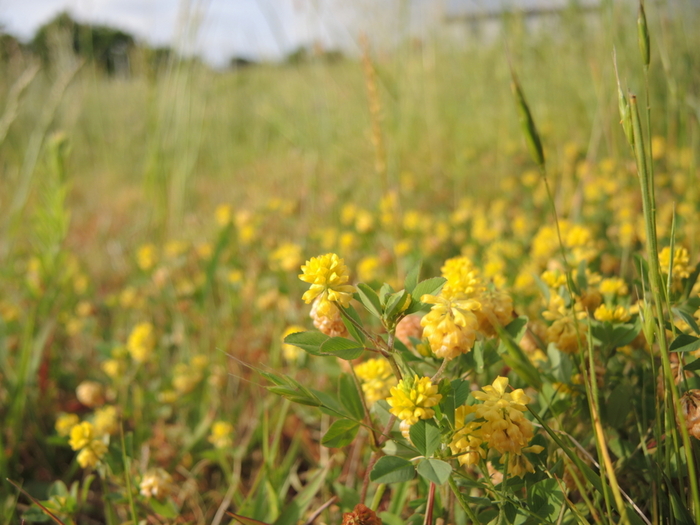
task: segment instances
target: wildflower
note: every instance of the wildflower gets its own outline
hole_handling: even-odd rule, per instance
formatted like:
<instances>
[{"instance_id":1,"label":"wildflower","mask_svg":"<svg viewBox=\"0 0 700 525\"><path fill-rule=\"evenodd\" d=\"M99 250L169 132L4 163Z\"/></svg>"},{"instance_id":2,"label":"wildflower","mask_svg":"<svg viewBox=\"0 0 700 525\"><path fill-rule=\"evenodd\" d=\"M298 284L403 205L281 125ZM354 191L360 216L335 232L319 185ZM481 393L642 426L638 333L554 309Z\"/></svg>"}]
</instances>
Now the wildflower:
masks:
<instances>
[{"instance_id":1,"label":"wildflower","mask_svg":"<svg viewBox=\"0 0 700 525\"><path fill-rule=\"evenodd\" d=\"M439 403L442 397L438 392L438 386L432 384L430 378L426 377L419 378L416 374L413 378L405 378L400 381L397 386L390 388L391 397L387 398L387 403L392 407L389 411L400 420L408 422L409 425L415 424L419 419L428 419L434 417L434 410L431 408Z\"/></svg>"},{"instance_id":2,"label":"wildflower","mask_svg":"<svg viewBox=\"0 0 700 525\"><path fill-rule=\"evenodd\" d=\"M614 308L611 308L602 303L595 311L594 316L596 320L600 321L617 322L621 322L623 323L629 321L630 317L630 313L624 306L620 305Z\"/></svg>"},{"instance_id":3,"label":"wildflower","mask_svg":"<svg viewBox=\"0 0 700 525\"><path fill-rule=\"evenodd\" d=\"M346 284L349 279L348 269L343 260L333 253L328 254L311 258L306 264L301 267L303 273L298 276L303 281L311 284L310 289L305 292L302 298L308 305L320 296L319 314L327 316L332 309L334 301L345 307L349 306L354 290L354 286Z\"/></svg>"},{"instance_id":4,"label":"wildflower","mask_svg":"<svg viewBox=\"0 0 700 525\"><path fill-rule=\"evenodd\" d=\"M601 294L607 295L611 295L624 296L628 294L628 289L627 285L624 280L618 277L613 277L609 278L606 278L601 281L599 285L599 289Z\"/></svg>"},{"instance_id":5,"label":"wildflower","mask_svg":"<svg viewBox=\"0 0 700 525\"><path fill-rule=\"evenodd\" d=\"M179 395L184 395L193 391L202 378L201 370L193 369L193 366L183 363L179 363L174 366L172 383L175 390Z\"/></svg>"},{"instance_id":6,"label":"wildflower","mask_svg":"<svg viewBox=\"0 0 700 525\"><path fill-rule=\"evenodd\" d=\"M95 411L94 418L94 427L96 435L104 435L106 434L111 435L116 433L118 429L118 413L115 406L109 405Z\"/></svg>"},{"instance_id":7,"label":"wildflower","mask_svg":"<svg viewBox=\"0 0 700 525\"><path fill-rule=\"evenodd\" d=\"M67 414L63 413L65 414L60 414L56 421L55 425L55 429L59 436L65 437L69 435L73 427L77 425L80 421L78 415L74 414Z\"/></svg>"},{"instance_id":8,"label":"wildflower","mask_svg":"<svg viewBox=\"0 0 700 525\"><path fill-rule=\"evenodd\" d=\"M271 261L270 265L272 269L280 269L286 272L290 272L299 266L302 260L302 256L301 254L302 248L297 244L289 242L284 242L271 253L270 257Z\"/></svg>"},{"instance_id":9,"label":"wildflower","mask_svg":"<svg viewBox=\"0 0 700 525\"><path fill-rule=\"evenodd\" d=\"M674 291L680 288L682 279L689 278L692 269L689 263L689 255L687 249L683 247L679 247L674 249L672 267L670 268L672 277ZM666 275L668 275L671 262L671 251L669 247L665 247L659 254L659 261L660 271Z\"/></svg>"},{"instance_id":10,"label":"wildflower","mask_svg":"<svg viewBox=\"0 0 700 525\"><path fill-rule=\"evenodd\" d=\"M481 427L482 437L489 447L494 449L503 454L507 452L515 454L519 454L533 436L533 424L522 415L527 409L525 405L531 401L521 388L509 393L505 391L508 385L508 378L498 376L491 385L484 386L482 391L473 392L472 396L483 403L475 406L473 410L476 418L484 420Z\"/></svg>"},{"instance_id":11,"label":"wildflower","mask_svg":"<svg viewBox=\"0 0 700 525\"><path fill-rule=\"evenodd\" d=\"M485 335L496 335L495 324L502 326L506 326L512 320L513 314L513 301L510 295L504 292L497 290L490 290L482 293L477 299L481 307L474 312L479 324L479 331Z\"/></svg>"},{"instance_id":12,"label":"wildflower","mask_svg":"<svg viewBox=\"0 0 700 525\"><path fill-rule=\"evenodd\" d=\"M82 468L94 467L107 451L107 446L103 441L96 439L93 425L88 422L83 422L74 426L71 430L69 444L74 451L80 451L77 457L77 461Z\"/></svg>"},{"instance_id":13,"label":"wildflower","mask_svg":"<svg viewBox=\"0 0 700 525\"><path fill-rule=\"evenodd\" d=\"M88 407L95 407L104 404L104 389L100 383L93 381L82 381L76 389L76 395L79 402Z\"/></svg>"},{"instance_id":14,"label":"wildflower","mask_svg":"<svg viewBox=\"0 0 700 525\"><path fill-rule=\"evenodd\" d=\"M161 468L155 468L147 471L144 475L139 485L140 493L144 497L149 498L154 497L159 500L163 499L169 495L172 489L172 478L168 472Z\"/></svg>"},{"instance_id":15,"label":"wildflower","mask_svg":"<svg viewBox=\"0 0 700 525\"><path fill-rule=\"evenodd\" d=\"M137 254L137 264L140 269L144 271L148 271L154 267L157 261L157 254L156 247L152 244L146 244L138 248Z\"/></svg>"},{"instance_id":16,"label":"wildflower","mask_svg":"<svg viewBox=\"0 0 700 525\"><path fill-rule=\"evenodd\" d=\"M452 359L471 350L475 341L479 322L474 312L481 306L477 301L469 299L461 300L451 300L442 296L423 295L420 301L433 305L430 312L420 321L424 329L423 335L427 338L434 353L438 358Z\"/></svg>"},{"instance_id":17,"label":"wildflower","mask_svg":"<svg viewBox=\"0 0 700 525\"><path fill-rule=\"evenodd\" d=\"M466 423L465 420L467 414L473 412L473 408L466 405L458 407L455 411L455 427L456 431L449 445L453 455L458 455L458 460L460 464L470 466L478 463L479 460L486 457L486 450L482 447L483 441L480 430L480 423L473 421Z\"/></svg>"},{"instance_id":18,"label":"wildflower","mask_svg":"<svg viewBox=\"0 0 700 525\"><path fill-rule=\"evenodd\" d=\"M300 348L290 344L284 343L285 338L289 335L306 331L306 328L296 325L291 325L286 328L283 333L281 337L282 345L282 350L284 358L289 362L296 362L301 354Z\"/></svg>"},{"instance_id":19,"label":"wildflower","mask_svg":"<svg viewBox=\"0 0 700 525\"><path fill-rule=\"evenodd\" d=\"M478 269L473 264L471 260L466 256L452 258L447 260L441 269L441 274L447 281L444 285L442 291L442 295L448 299L455 298L472 298L480 293L484 288Z\"/></svg>"},{"instance_id":20,"label":"wildflower","mask_svg":"<svg viewBox=\"0 0 700 525\"><path fill-rule=\"evenodd\" d=\"M211 433L208 439L216 448L220 449L227 448L232 446L232 439L233 427L230 423L223 421L216 421L212 426Z\"/></svg>"},{"instance_id":21,"label":"wildflower","mask_svg":"<svg viewBox=\"0 0 700 525\"><path fill-rule=\"evenodd\" d=\"M215 212L215 218L217 223L220 227L224 227L230 224L232 219L232 210L230 205L226 204L221 204L216 207Z\"/></svg>"},{"instance_id":22,"label":"wildflower","mask_svg":"<svg viewBox=\"0 0 700 525\"><path fill-rule=\"evenodd\" d=\"M151 358L153 350L155 346L155 338L153 324L146 322L138 324L134 327L129 336L127 343L127 349L133 360L138 363L142 363L147 361Z\"/></svg>"},{"instance_id":23,"label":"wildflower","mask_svg":"<svg viewBox=\"0 0 700 525\"><path fill-rule=\"evenodd\" d=\"M380 259L375 256L367 256L360 260L357 265L357 273L361 282L370 282L378 279L378 270L380 266Z\"/></svg>"},{"instance_id":24,"label":"wildflower","mask_svg":"<svg viewBox=\"0 0 700 525\"><path fill-rule=\"evenodd\" d=\"M390 388L397 384L389 363L384 359L375 358L377 359L370 359L356 366L355 367L355 372L362 383L361 387L365 395L366 400L370 405L381 399L385 399L390 394Z\"/></svg>"},{"instance_id":25,"label":"wildflower","mask_svg":"<svg viewBox=\"0 0 700 525\"><path fill-rule=\"evenodd\" d=\"M171 240L166 243L164 250L166 257L171 259L175 259L182 255L187 251L188 245L187 241L177 240Z\"/></svg>"},{"instance_id":26,"label":"wildflower","mask_svg":"<svg viewBox=\"0 0 700 525\"><path fill-rule=\"evenodd\" d=\"M342 315L338 309L334 307L330 308L328 314L322 314L321 308L324 304L332 306L332 303L325 302L318 298L313 303L310 313L310 316L313 321L313 325L321 332L331 337L343 337L347 335L347 329L342 319Z\"/></svg>"}]
</instances>

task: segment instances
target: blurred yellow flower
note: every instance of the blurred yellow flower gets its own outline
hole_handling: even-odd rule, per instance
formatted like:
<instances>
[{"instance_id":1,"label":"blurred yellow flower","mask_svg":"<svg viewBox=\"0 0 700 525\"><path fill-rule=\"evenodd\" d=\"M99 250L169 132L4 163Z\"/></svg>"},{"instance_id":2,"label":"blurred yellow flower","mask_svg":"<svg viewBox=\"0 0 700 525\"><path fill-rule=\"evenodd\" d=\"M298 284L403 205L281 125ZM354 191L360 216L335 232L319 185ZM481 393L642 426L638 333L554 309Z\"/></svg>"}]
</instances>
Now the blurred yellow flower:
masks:
<instances>
[{"instance_id":1,"label":"blurred yellow flower","mask_svg":"<svg viewBox=\"0 0 700 525\"><path fill-rule=\"evenodd\" d=\"M212 424L211 433L208 439L215 447L220 449L232 447L232 436L234 429L230 423L225 421L217 421Z\"/></svg>"},{"instance_id":2,"label":"blurred yellow flower","mask_svg":"<svg viewBox=\"0 0 700 525\"><path fill-rule=\"evenodd\" d=\"M55 425L55 429L59 436L64 437L70 435L72 428L81 422L77 414L68 414L62 413L64 414L60 414L56 421Z\"/></svg>"},{"instance_id":3,"label":"blurred yellow flower","mask_svg":"<svg viewBox=\"0 0 700 525\"><path fill-rule=\"evenodd\" d=\"M146 244L139 247L137 251L137 264L140 269L144 271L148 271L154 267L157 261L157 251L156 247L152 244Z\"/></svg>"},{"instance_id":4,"label":"blurred yellow flower","mask_svg":"<svg viewBox=\"0 0 700 525\"><path fill-rule=\"evenodd\" d=\"M170 494L172 490L172 478L168 472L161 468L155 468L147 471L144 475L139 485L139 491L141 495L147 498L153 497L159 500L162 500Z\"/></svg>"},{"instance_id":5,"label":"blurred yellow flower","mask_svg":"<svg viewBox=\"0 0 700 525\"><path fill-rule=\"evenodd\" d=\"M372 404L379 400L384 399L389 395L391 387L397 382L390 365L386 359L377 358L370 359L354 367L355 372L362 383L361 386L368 404Z\"/></svg>"},{"instance_id":6,"label":"blurred yellow flower","mask_svg":"<svg viewBox=\"0 0 700 525\"><path fill-rule=\"evenodd\" d=\"M231 223L232 217L232 209L230 205L226 204L221 204L216 207L215 212L215 218L217 223L220 227L224 227Z\"/></svg>"},{"instance_id":7,"label":"blurred yellow flower","mask_svg":"<svg viewBox=\"0 0 700 525\"><path fill-rule=\"evenodd\" d=\"M94 428L97 435L107 434L112 435L116 433L118 429L118 416L117 407L109 405L95 411L94 418Z\"/></svg>"},{"instance_id":8,"label":"blurred yellow flower","mask_svg":"<svg viewBox=\"0 0 700 525\"><path fill-rule=\"evenodd\" d=\"M150 360L156 343L153 324L147 322L143 322L135 326L132 330L127 341L127 349L133 360L140 364Z\"/></svg>"},{"instance_id":9,"label":"blurred yellow flower","mask_svg":"<svg viewBox=\"0 0 700 525\"><path fill-rule=\"evenodd\" d=\"M290 344L284 343L284 339L289 335L296 333L305 332L307 328L297 325L292 325L287 327L284 331L281 336L281 340L282 344L281 347L285 360L289 362L296 362L301 354L302 350L295 346Z\"/></svg>"}]
</instances>

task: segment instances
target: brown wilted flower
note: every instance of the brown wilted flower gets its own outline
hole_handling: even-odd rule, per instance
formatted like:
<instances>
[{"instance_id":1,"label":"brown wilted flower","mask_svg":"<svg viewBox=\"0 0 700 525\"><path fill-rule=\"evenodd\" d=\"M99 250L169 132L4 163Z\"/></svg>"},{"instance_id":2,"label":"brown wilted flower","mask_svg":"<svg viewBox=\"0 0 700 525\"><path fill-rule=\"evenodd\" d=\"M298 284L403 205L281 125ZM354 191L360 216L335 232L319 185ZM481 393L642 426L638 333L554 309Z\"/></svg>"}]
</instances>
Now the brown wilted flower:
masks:
<instances>
[{"instance_id":1,"label":"brown wilted flower","mask_svg":"<svg viewBox=\"0 0 700 525\"><path fill-rule=\"evenodd\" d=\"M310 314L314 326L321 332L331 337L345 337L348 333L346 328L342 320L342 315L338 309L334 307L329 310L328 315L323 315L319 310L319 305L324 305L323 301L316 299L313 304Z\"/></svg>"},{"instance_id":2,"label":"brown wilted flower","mask_svg":"<svg viewBox=\"0 0 700 525\"><path fill-rule=\"evenodd\" d=\"M405 317L397 324L395 334L397 339L401 341L407 348L412 348L413 346L410 340L411 337L419 340L422 338L423 330L421 323L421 316L412 315Z\"/></svg>"},{"instance_id":3,"label":"brown wilted flower","mask_svg":"<svg viewBox=\"0 0 700 525\"><path fill-rule=\"evenodd\" d=\"M696 439L700 439L700 389L692 389L684 394L681 399L681 405L683 413L686 419L686 426L690 435L694 436Z\"/></svg>"},{"instance_id":4,"label":"brown wilted flower","mask_svg":"<svg viewBox=\"0 0 700 525\"><path fill-rule=\"evenodd\" d=\"M366 506L360 503L355 506L353 512L343 514L342 525L382 525L382 520L377 516L375 512Z\"/></svg>"}]
</instances>

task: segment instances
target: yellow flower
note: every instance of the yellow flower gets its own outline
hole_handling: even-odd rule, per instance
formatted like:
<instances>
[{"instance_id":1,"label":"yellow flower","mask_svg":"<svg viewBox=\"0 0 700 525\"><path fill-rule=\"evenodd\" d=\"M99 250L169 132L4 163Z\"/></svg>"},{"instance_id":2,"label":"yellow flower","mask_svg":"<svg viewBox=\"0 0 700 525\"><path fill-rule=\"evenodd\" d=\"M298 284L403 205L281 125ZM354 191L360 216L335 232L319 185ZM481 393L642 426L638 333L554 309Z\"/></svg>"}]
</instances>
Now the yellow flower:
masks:
<instances>
[{"instance_id":1,"label":"yellow flower","mask_svg":"<svg viewBox=\"0 0 700 525\"><path fill-rule=\"evenodd\" d=\"M448 299L455 298L471 298L480 293L484 288L478 269L474 265L468 257L462 256L448 259L441 269L441 274L447 281L443 287L441 294Z\"/></svg>"},{"instance_id":2,"label":"yellow flower","mask_svg":"<svg viewBox=\"0 0 700 525\"><path fill-rule=\"evenodd\" d=\"M221 204L216 207L215 212L215 217L217 224L221 227L226 226L231 223L232 217L232 210L230 205L226 204Z\"/></svg>"},{"instance_id":3,"label":"yellow flower","mask_svg":"<svg viewBox=\"0 0 700 525\"><path fill-rule=\"evenodd\" d=\"M486 450L482 447L483 441L480 429L480 423L473 421L466 423L465 418L469 413L473 412L473 408L466 405L458 407L455 411L455 433L449 445L453 455L458 455L458 460L461 465L473 465L486 458Z\"/></svg>"},{"instance_id":4,"label":"yellow flower","mask_svg":"<svg viewBox=\"0 0 700 525\"><path fill-rule=\"evenodd\" d=\"M232 446L232 434L234 429L232 425L225 421L215 421L212 426L211 433L208 439L218 449L227 448Z\"/></svg>"},{"instance_id":5,"label":"yellow flower","mask_svg":"<svg viewBox=\"0 0 700 525\"><path fill-rule=\"evenodd\" d=\"M586 331L585 326L580 324L571 315L567 315L556 319L553 323L547 330L547 337L549 341L555 343L558 349L563 352L569 354L577 352L580 344L585 346L585 341Z\"/></svg>"},{"instance_id":6,"label":"yellow flower","mask_svg":"<svg viewBox=\"0 0 700 525\"><path fill-rule=\"evenodd\" d=\"M378 270L380 266L380 259L375 256L367 256L360 260L357 265L357 272L360 282L370 282L376 280L378 277Z\"/></svg>"},{"instance_id":7,"label":"yellow flower","mask_svg":"<svg viewBox=\"0 0 700 525\"><path fill-rule=\"evenodd\" d=\"M421 320L421 324L424 328L423 336L427 338L434 353L438 358L452 359L471 350L474 344L479 323L474 311L480 309L480 304L476 301L471 299L457 300L451 300L441 296L423 295L420 301L433 305L430 312Z\"/></svg>"},{"instance_id":8,"label":"yellow flower","mask_svg":"<svg viewBox=\"0 0 700 525\"><path fill-rule=\"evenodd\" d=\"M94 467L101 458L107 451L107 446L103 441L96 439L93 425L88 422L83 422L74 426L71 430L69 444L74 451L80 451L77 457L78 462L82 468Z\"/></svg>"},{"instance_id":9,"label":"yellow flower","mask_svg":"<svg viewBox=\"0 0 700 525\"><path fill-rule=\"evenodd\" d=\"M147 362L151 357L155 344L155 338L153 325L147 322L143 322L135 326L129 336L127 343L127 349L133 360L139 363Z\"/></svg>"},{"instance_id":10,"label":"yellow flower","mask_svg":"<svg viewBox=\"0 0 700 525\"><path fill-rule=\"evenodd\" d=\"M78 425L80 421L78 415L74 414L64 414L59 415L55 424L55 429L59 436L66 436L70 435L71 431L74 426Z\"/></svg>"},{"instance_id":11,"label":"yellow flower","mask_svg":"<svg viewBox=\"0 0 700 525\"><path fill-rule=\"evenodd\" d=\"M614 308L610 308L604 304L602 304L594 311L594 318L599 321L620 322L624 323L630 320L630 313L624 306L620 305Z\"/></svg>"},{"instance_id":12,"label":"yellow flower","mask_svg":"<svg viewBox=\"0 0 700 525\"><path fill-rule=\"evenodd\" d=\"M302 260L302 256L301 254L302 248L297 244L289 242L283 242L278 248L274 250L270 256L270 267L275 270L280 269L286 272L290 272L299 266Z\"/></svg>"},{"instance_id":13,"label":"yellow flower","mask_svg":"<svg viewBox=\"0 0 700 525\"><path fill-rule=\"evenodd\" d=\"M95 411L94 418L94 427L96 435L115 434L118 429L118 415L116 407L109 405Z\"/></svg>"},{"instance_id":14,"label":"yellow flower","mask_svg":"<svg viewBox=\"0 0 700 525\"><path fill-rule=\"evenodd\" d=\"M527 409L525 405L531 401L521 388L507 393L508 378L498 376L493 384L483 387L482 391L473 392L472 396L483 403L472 407L476 418L484 420L481 426L481 433L488 446L503 454L507 452L519 454L533 436L533 424L522 415Z\"/></svg>"},{"instance_id":15,"label":"yellow flower","mask_svg":"<svg viewBox=\"0 0 700 525\"><path fill-rule=\"evenodd\" d=\"M152 244L146 244L138 248L137 254L137 263L140 269L144 271L148 271L154 267L157 261L157 252L156 247Z\"/></svg>"},{"instance_id":16,"label":"yellow flower","mask_svg":"<svg viewBox=\"0 0 700 525\"><path fill-rule=\"evenodd\" d=\"M366 400L370 405L381 399L385 399L390 394L390 388L396 385L396 379L393 374L391 367L386 359L370 359L354 367L355 372L362 383L361 387L365 395Z\"/></svg>"},{"instance_id":17,"label":"yellow flower","mask_svg":"<svg viewBox=\"0 0 700 525\"><path fill-rule=\"evenodd\" d=\"M303 281L311 284L310 289L305 292L302 298L308 304L312 303L319 296L322 304L318 307L321 314L326 315L330 313L332 302L336 302L345 307L349 306L352 295L355 290L352 285L346 284L349 279L348 269L343 260L333 253L329 253L318 257L313 257L301 267L303 273L298 276Z\"/></svg>"},{"instance_id":18,"label":"yellow flower","mask_svg":"<svg viewBox=\"0 0 700 525\"><path fill-rule=\"evenodd\" d=\"M671 270L674 290L678 290L681 285L681 280L689 277L692 269L689 263L690 258L687 249L683 247L679 247L674 250ZM659 254L659 261L660 271L667 275L671 264L671 252L670 247L665 247Z\"/></svg>"},{"instance_id":19,"label":"yellow flower","mask_svg":"<svg viewBox=\"0 0 700 525\"><path fill-rule=\"evenodd\" d=\"M421 419L428 419L434 417L434 410L431 408L439 403L442 397L438 392L438 386L432 384L430 378L424 377L419 379L417 375L412 378L406 378L401 380L398 385L390 389L391 397L387 398L387 402L391 407L390 412L402 421L406 421L410 425L414 424Z\"/></svg>"},{"instance_id":20,"label":"yellow flower","mask_svg":"<svg viewBox=\"0 0 700 525\"><path fill-rule=\"evenodd\" d=\"M601 294L608 295L614 295L623 296L628 294L628 287L624 280L618 277L603 278L599 285L599 290Z\"/></svg>"}]
</instances>

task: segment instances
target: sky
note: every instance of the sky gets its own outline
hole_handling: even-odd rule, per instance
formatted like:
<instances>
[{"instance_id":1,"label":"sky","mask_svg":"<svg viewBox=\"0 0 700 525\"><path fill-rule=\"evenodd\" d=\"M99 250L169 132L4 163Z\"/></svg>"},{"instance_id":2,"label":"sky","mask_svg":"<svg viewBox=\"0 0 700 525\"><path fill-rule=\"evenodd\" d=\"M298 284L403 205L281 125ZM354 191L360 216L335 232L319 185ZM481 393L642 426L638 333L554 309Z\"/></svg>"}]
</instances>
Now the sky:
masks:
<instances>
[{"instance_id":1,"label":"sky","mask_svg":"<svg viewBox=\"0 0 700 525\"><path fill-rule=\"evenodd\" d=\"M327 49L356 50L359 31L375 28L381 34L396 21L397 13L401 0L0 0L0 22L5 31L25 41L30 40L36 29L66 9L77 21L105 24L120 28L153 45L169 45L200 54L213 65L223 65L233 56L272 59L279 58L302 46L317 42ZM409 0L412 14L416 15L415 7L437 6L442 0Z\"/></svg>"},{"instance_id":2,"label":"sky","mask_svg":"<svg viewBox=\"0 0 700 525\"><path fill-rule=\"evenodd\" d=\"M0 27L24 41L30 40L37 28L63 11L68 11L79 22L104 24L119 28L152 45L168 45L185 52L198 54L214 66L223 66L234 56L257 59L279 59L302 46L320 44L326 49L339 49L352 53L357 52L359 33L367 33L375 44L381 45L399 35L421 36L440 27L438 21L446 14L459 14L465 11L492 11L499 5L526 7L565 4L568 0L0 0ZM577 0L589 3L599 0Z\"/></svg>"}]
</instances>

